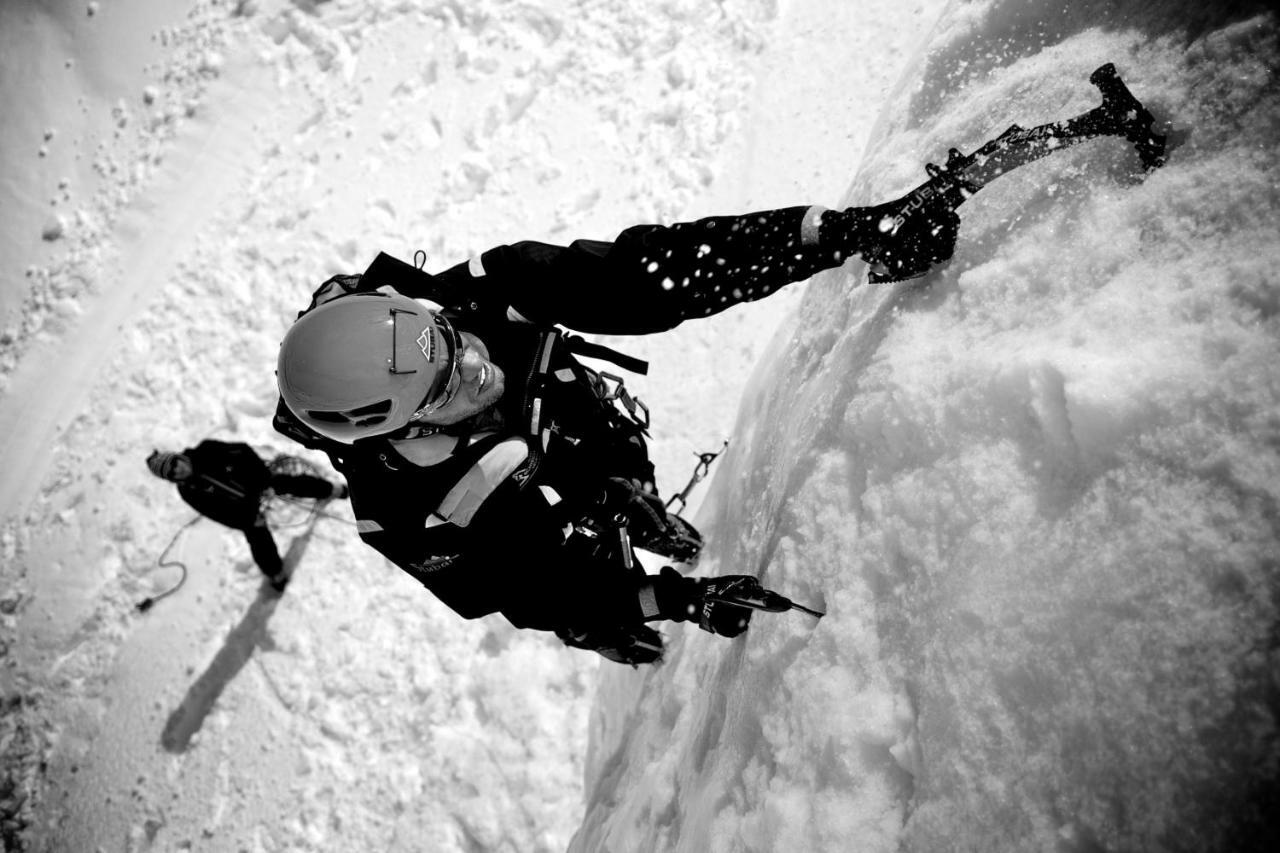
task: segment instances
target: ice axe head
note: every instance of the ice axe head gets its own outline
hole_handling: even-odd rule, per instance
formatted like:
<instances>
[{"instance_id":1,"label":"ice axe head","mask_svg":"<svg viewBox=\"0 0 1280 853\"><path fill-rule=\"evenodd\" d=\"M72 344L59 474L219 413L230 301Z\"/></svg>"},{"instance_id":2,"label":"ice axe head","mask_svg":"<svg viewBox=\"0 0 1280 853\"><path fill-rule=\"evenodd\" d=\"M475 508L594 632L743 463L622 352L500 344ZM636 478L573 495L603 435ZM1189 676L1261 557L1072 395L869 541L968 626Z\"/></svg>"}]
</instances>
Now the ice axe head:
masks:
<instances>
[{"instance_id":1,"label":"ice axe head","mask_svg":"<svg viewBox=\"0 0 1280 853\"><path fill-rule=\"evenodd\" d=\"M1121 79L1113 63L1106 63L1091 74L1090 82L1098 88L1103 96L1103 102L1099 110L1113 124L1111 132L1122 136L1133 144L1145 169L1149 171L1164 165L1167 136L1152 132L1154 119L1151 113L1135 98Z\"/></svg>"}]
</instances>

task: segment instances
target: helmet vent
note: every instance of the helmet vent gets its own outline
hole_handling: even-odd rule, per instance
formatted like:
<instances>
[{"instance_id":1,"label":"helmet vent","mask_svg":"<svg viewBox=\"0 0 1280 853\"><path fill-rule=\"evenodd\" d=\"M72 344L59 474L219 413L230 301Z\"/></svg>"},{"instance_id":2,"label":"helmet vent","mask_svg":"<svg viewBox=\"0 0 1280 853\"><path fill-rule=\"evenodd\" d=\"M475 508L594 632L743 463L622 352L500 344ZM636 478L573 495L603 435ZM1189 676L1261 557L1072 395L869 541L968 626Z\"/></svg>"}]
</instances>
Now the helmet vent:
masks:
<instances>
[{"instance_id":1,"label":"helmet vent","mask_svg":"<svg viewBox=\"0 0 1280 853\"><path fill-rule=\"evenodd\" d=\"M350 410L346 413L349 417L356 418L361 418L370 415L384 415L389 413L393 405L391 399L387 399L376 403Z\"/></svg>"},{"instance_id":2,"label":"helmet vent","mask_svg":"<svg viewBox=\"0 0 1280 853\"><path fill-rule=\"evenodd\" d=\"M307 414L310 418L325 423L348 424L360 427L372 426L385 422L393 406L393 400L387 399L375 403L353 409L341 411L307 410Z\"/></svg>"}]
</instances>

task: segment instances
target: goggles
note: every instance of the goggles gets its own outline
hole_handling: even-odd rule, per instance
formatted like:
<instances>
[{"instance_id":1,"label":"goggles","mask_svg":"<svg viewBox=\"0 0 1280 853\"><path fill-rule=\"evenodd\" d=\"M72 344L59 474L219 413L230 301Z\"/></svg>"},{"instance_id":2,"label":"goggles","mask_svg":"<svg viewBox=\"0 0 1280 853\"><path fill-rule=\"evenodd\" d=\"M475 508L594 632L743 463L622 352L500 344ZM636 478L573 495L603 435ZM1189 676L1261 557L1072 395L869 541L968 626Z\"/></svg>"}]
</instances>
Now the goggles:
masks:
<instances>
[{"instance_id":1,"label":"goggles","mask_svg":"<svg viewBox=\"0 0 1280 853\"><path fill-rule=\"evenodd\" d=\"M461 377L460 366L464 348L461 336L448 320L438 312L433 314L433 327L427 327L419 339L419 343L428 359L434 362L434 358L437 333L448 350L448 370L438 372L442 378L425 397L413 415L414 419L427 416L449 405L452 401L461 385Z\"/></svg>"}]
</instances>

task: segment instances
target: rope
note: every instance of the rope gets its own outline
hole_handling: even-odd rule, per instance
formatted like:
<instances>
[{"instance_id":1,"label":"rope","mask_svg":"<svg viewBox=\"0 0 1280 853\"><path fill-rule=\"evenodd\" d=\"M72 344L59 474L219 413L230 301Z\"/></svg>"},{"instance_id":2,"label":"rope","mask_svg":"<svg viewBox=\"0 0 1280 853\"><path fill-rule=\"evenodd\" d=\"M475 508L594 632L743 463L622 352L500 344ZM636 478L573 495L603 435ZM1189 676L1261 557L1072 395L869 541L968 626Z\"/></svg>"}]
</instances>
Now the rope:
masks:
<instances>
[{"instance_id":1,"label":"rope","mask_svg":"<svg viewBox=\"0 0 1280 853\"><path fill-rule=\"evenodd\" d=\"M351 526L356 526L354 521L320 510L322 502L313 498L301 498L273 493L270 498L270 502L279 501L309 508L309 516L302 521L285 523L281 522L275 526L280 527L288 527L301 526L308 523L314 516L333 520Z\"/></svg>"},{"instance_id":2,"label":"rope","mask_svg":"<svg viewBox=\"0 0 1280 853\"><path fill-rule=\"evenodd\" d=\"M300 527L308 524L316 517L326 518L345 524L354 526L354 522L321 510L322 500L315 498L300 498L295 496L280 494L268 490L264 493L262 508L275 527L282 528ZM267 464L272 474L297 475L308 475L321 479L328 479L323 469L309 461L296 456L286 455L278 455ZM269 514L281 503L287 503L307 508L310 513L300 521L288 521Z\"/></svg>"},{"instance_id":3,"label":"rope","mask_svg":"<svg viewBox=\"0 0 1280 853\"><path fill-rule=\"evenodd\" d=\"M145 613L161 600L177 592L186 582L188 575L188 569L184 562L177 560L168 560L167 556L185 531L205 517L197 514L183 525L174 535L157 560L157 568L178 567L181 571L181 578L169 589L156 595L148 597L134 605L138 611ZM277 523L275 527L295 527L307 524L317 517L329 519L351 526L355 526L354 522L339 516L321 510L319 500L307 498L298 498L282 495L271 495L271 501L282 501L309 508L309 515L301 521L290 523Z\"/></svg>"},{"instance_id":4,"label":"rope","mask_svg":"<svg viewBox=\"0 0 1280 853\"><path fill-rule=\"evenodd\" d=\"M180 560L167 561L166 557L179 538L184 532L202 519L202 515L197 514L180 528L174 535L157 560L157 568L179 567L182 573L181 577L177 583L169 589L157 595L145 598L136 605L136 609L140 612L147 612L155 603L177 592L187 580L188 570L185 564Z\"/></svg>"}]
</instances>

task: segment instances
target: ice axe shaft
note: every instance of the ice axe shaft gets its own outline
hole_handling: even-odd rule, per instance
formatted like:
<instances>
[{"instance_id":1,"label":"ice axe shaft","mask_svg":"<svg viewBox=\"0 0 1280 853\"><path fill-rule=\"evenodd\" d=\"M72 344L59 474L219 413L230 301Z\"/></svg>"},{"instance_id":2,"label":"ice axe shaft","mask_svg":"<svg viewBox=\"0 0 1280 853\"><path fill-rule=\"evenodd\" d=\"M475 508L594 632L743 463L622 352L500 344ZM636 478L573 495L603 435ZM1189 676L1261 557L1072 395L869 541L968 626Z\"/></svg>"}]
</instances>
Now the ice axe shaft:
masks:
<instances>
[{"instance_id":1,"label":"ice axe shaft","mask_svg":"<svg viewBox=\"0 0 1280 853\"><path fill-rule=\"evenodd\" d=\"M944 165L925 164L929 178L901 199L895 221L897 227L910 217L936 215L939 209L953 211L990 182L1012 170L1070 146L1101 136L1121 136L1133 145L1145 170L1150 171L1164 165L1168 137L1153 132L1154 118L1148 109L1129 91L1112 63L1107 63L1091 73L1090 82L1100 90L1103 99L1100 105L1076 117L1027 129L1014 125L967 156L953 147ZM868 280L874 282L896 280L891 276L873 271Z\"/></svg>"},{"instance_id":2,"label":"ice axe shaft","mask_svg":"<svg viewBox=\"0 0 1280 853\"><path fill-rule=\"evenodd\" d=\"M794 602L780 594L762 587L757 583L753 589L736 590L731 594L708 595L713 601L770 612L785 612L789 610L797 610L817 618L822 618L825 614Z\"/></svg>"},{"instance_id":3,"label":"ice axe shaft","mask_svg":"<svg viewBox=\"0 0 1280 853\"><path fill-rule=\"evenodd\" d=\"M1051 123L1027 130L1015 125L971 155L962 163L957 177L974 191L1011 170L1062 149L1100 136L1121 136L1134 145L1144 169L1149 171L1163 165L1167 137L1152 132L1153 116L1131 93L1120 78L1113 64L1108 63L1095 71L1089 79L1103 94L1103 103L1086 113L1064 121ZM949 162L945 172L954 171Z\"/></svg>"},{"instance_id":4,"label":"ice axe shaft","mask_svg":"<svg viewBox=\"0 0 1280 853\"><path fill-rule=\"evenodd\" d=\"M956 206L987 184L1011 170L1078 143L1102 136L1121 136L1134 145L1144 168L1149 171L1163 165L1167 138L1152 131L1154 117L1132 94L1119 76L1114 64L1107 63L1093 72L1089 81L1102 92L1103 100L1098 107L1073 118L1025 129L1015 124L971 154L965 155L952 148L945 166L925 165L931 178L907 195L922 204L940 195L946 196Z\"/></svg>"}]
</instances>

